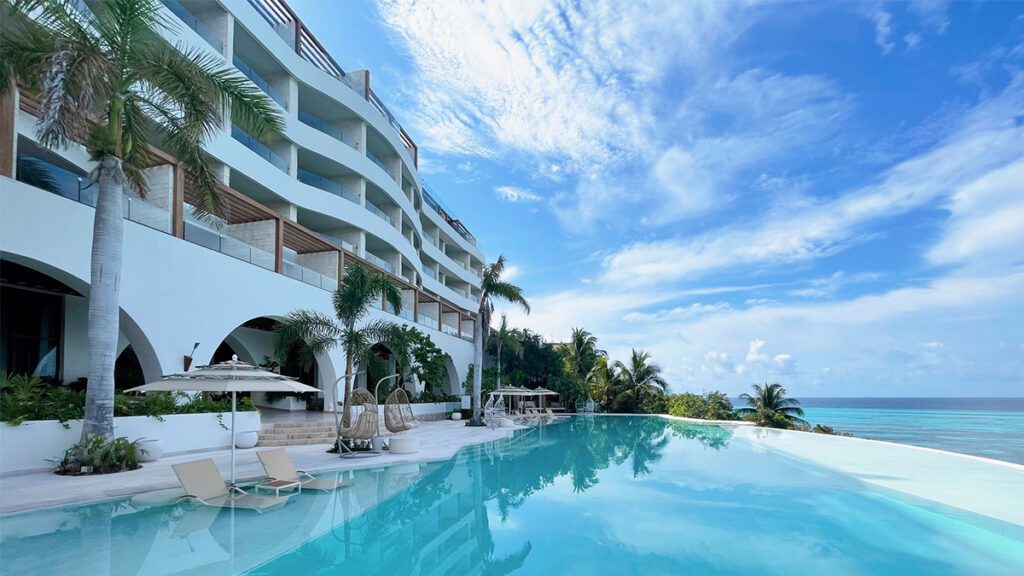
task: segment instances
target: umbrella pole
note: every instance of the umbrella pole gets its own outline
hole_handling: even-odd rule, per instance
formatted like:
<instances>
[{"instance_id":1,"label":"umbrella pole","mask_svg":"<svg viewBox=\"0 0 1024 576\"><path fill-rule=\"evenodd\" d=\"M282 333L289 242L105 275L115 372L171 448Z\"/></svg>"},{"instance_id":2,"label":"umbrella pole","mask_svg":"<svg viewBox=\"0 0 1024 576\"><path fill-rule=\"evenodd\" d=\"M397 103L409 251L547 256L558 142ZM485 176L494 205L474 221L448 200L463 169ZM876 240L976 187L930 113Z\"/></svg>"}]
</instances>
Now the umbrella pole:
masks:
<instances>
[{"instance_id":1,"label":"umbrella pole","mask_svg":"<svg viewBox=\"0 0 1024 576\"><path fill-rule=\"evenodd\" d=\"M233 487L235 484L235 452L236 448L235 443L235 427L236 405L236 392L232 391L231 396L232 402L231 425L231 460L230 483Z\"/></svg>"}]
</instances>

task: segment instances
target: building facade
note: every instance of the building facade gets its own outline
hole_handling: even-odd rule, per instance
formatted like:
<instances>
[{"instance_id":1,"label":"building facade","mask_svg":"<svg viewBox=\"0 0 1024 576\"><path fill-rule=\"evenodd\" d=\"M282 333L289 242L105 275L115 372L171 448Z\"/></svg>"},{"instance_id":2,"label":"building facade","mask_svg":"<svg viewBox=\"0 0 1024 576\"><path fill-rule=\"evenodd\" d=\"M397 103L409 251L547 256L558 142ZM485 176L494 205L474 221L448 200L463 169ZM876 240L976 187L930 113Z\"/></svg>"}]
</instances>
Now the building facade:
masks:
<instances>
[{"instance_id":1,"label":"building facade","mask_svg":"<svg viewBox=\"0 0 1024 576\"><path fill-rule=\"evenodd\" d=\"M472 338L484 257L471 234L427 187L418 171L418 147L372 88L369 71L344 71L285 3L278 0L164 0L165 15L175 25L168 40L215 54L244 75L276 102L287 127L276 141L260 142L226 120L222 130L209 139L207 149L221 176L223 208L215 220L195 218L189 201L195 198L182 168L166 153L147 173L149 189L145 199L126 195L119 369L148 381L183 369L186 355L197 365L233 354L258 365L270 360L273 322L299 307L334 315L330 296L343 280L345 267L355 263L385 271L402 290L403 306L399 312L383 304L369 316L417 327L452 357L443 383L429 383L434 391L458 394L472 358ZM86 178L93 166L81 145L60 151L47 150L34 141L38 104L25 94L13 94L0 103L0 248L2 279L3 341L0 371L28 372L66 382L87 376L88 360L85 330L95 187ZM338 350L318 357L316 367L303 379L325 390L325 406L334 406L333 389L344 370L344 355Z\"/></svg>"}]
</instances>

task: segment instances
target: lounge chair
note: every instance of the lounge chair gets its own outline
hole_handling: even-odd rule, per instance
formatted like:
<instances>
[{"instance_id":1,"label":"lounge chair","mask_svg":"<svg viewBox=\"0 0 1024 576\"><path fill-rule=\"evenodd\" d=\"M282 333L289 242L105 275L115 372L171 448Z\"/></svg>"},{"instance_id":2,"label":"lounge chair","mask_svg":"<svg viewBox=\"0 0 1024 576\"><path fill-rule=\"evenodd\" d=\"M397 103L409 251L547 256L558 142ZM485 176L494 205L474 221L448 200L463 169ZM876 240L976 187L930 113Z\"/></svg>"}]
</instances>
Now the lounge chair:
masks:
<instances>
[{"instance_id":1,"label":"lounge chair","mask_svg":"<svg viewBox=\"0 0 1024 576\"><path fill-rule=\"evenodd\" d=\"M174 464L173 468L186 493L183 497L207 506L249 509L261 512L285 504L289 498L272 496L252 495L234 486L228 487L213 460L208 458L203 460Z\"/></svg>"},{"instance_id":2,"label":"lounge chair","mask_svg":"<svg viewBox=\"0 0 1024 576\"><path fill-rule=\"evenodd\" d=\"M292 460L284 448L259 451L257 455L267 475L267 482L297 482L301 485L301 489L311 490L330 491L351 485L350 481L338 481L327 478L318 478L306 472L296 469Z\"/></svg>"}]
</instances>

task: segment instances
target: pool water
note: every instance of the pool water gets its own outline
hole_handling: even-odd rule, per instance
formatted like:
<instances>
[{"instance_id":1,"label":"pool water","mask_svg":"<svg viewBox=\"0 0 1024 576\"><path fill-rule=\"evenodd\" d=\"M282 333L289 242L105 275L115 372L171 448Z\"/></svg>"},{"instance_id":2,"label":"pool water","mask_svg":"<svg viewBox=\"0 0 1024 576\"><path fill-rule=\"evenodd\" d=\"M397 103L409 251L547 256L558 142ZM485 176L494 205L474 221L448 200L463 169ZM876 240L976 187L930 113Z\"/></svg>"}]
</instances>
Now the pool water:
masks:
<instances>
[{"instance_id":1,"label":"pool water","mask_svg":"<svg viewBox=\"0 0 1024 576\"><path fill-rule=\"evenodd\" d=\"M390 574L828 574L832 576L863 574L1024 574L1024 527L878 491L850 477L775 452L720 427L692 425L653 417L579 417L517 433L514 438L462 449L451 461L349 472L355 486L330 494L301 493L279 510L263 513L221 511L184 504L145 508L121 501L6 517L0 520L0 574Z\"/></svg>"}]
</instances>

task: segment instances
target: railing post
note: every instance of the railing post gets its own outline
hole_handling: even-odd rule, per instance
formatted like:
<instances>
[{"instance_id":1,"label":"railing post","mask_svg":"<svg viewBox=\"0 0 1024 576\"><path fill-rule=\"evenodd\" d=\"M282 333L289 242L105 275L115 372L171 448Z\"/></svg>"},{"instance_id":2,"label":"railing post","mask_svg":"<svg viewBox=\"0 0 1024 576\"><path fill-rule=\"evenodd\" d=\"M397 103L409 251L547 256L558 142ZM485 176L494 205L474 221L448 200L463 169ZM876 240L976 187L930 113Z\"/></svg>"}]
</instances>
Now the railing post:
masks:
<instances>
[{"instance_id":1,"label":"railing post","mask_svg":"<svg viewBox=\"0 0 1024 576\"><path fill-rule=\"evenodd\" d=\"M15 123L18 105L18 91L11 86L0 99L0 176L15 177L16 148L17 138Z\"/></svg>"},{"instance_id":2,"label":"railing post","mask_svg":"<svg viewBox=\"0 0 1024 576\"><path fill-rule=\"evenodd\" d=\"M283 251L284 229L284 221L280 216L275 219L276 224L275 243L275 272L279 273L283 273Z\"/></svg>"},{"instance_id":3,"label":"railing post","mask_svg":"<svg viewBox=\"0 0 1024 576\"><path fill-rule=\"evenodd\" d=\"M171 198L172 235L179 238L184 238L184 198L185 176L184 168L179 164L175 164L173 170L173 186Z\"/></svg>"},{"instance_id":4,"label":"railing post","mask_svg":"<svg viewBox=\"0 0 1024 576\"><path fill-rule=\"evenodd\" d=\"M417 288L413 290L414 295L413 308L413 323L419 323L418 312L418 305L420 292Z\"/></svg>"}]
</instances>

